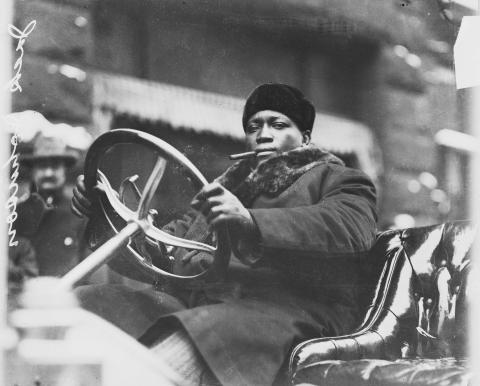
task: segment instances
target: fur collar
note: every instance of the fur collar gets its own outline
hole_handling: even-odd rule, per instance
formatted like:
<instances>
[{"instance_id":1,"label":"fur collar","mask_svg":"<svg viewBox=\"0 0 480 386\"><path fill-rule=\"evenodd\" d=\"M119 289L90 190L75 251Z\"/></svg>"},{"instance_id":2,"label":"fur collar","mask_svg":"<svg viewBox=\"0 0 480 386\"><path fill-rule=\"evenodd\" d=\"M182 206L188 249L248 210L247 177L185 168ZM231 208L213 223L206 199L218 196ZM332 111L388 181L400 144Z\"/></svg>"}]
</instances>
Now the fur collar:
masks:
<instances>
[{"instance_id":1,"label":"fur collar","mask_svg":"<svg viewBox=\"0 0 480 386\"><path fill-rule=\"evenodd\" d=\"M337 157L313 145L305 147L300 147L273 157L260 164L257 168L253 168L253 164L252 159L246 159L237 162L230 167L220 176L215 180L237 196L243 204L248 207L260 195L275 197L279 195L305 173L311 169L321 164L330 163L344 165L344 163Z\"/></svg>"}]
</instances>

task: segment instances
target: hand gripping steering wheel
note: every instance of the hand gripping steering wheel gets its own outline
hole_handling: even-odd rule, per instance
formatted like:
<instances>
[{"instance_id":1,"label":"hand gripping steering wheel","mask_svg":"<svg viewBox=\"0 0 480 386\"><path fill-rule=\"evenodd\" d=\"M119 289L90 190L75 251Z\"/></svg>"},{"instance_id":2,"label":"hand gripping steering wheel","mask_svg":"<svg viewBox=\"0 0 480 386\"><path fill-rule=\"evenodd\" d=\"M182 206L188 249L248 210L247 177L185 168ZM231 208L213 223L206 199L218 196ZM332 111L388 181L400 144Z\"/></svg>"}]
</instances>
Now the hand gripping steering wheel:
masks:
<instances>
[{"instance_id":1,"label":"hand gripping steering wheel","mask_svg":"<svg viewBox=\"0 0 480 386\"><path fill-rule=\"evenodd\" d=\"M137 279L141 276L144 281L156 282L165 279L182 285L203 283L220 277L225 273L229 263L230 247L228 233L225 227L218 228L214 233L215 246L174 236L156 227L152 214L153 210L149 208L154 194L162 179L168 159L175 161L184 168L200 188L209 183L198 169L181 153L172 146L151 134L131 129L117 129L106 133L97 138L88 151L85 162L85 185L88 193L96 190L98 194L90 194L99 204L100 214L106 222L113 238L98 249L71 271L64 276L65 285L72 285L94 269L110 260L109 265L118 272ZM132 183L132 178L125 179L118 193L113 189L105 174L99 170L100 163L105 153L118 144L140 144L155 152L158 158L142 192L138 192L138 207L133 211L122 202L122 191L128 183ZM213 254L213 263L204 271L197 274L185 276L173 273L156 266L148 255L142 254L132 241L132 236L141 237L146 244L155 246L157 252L167 259L168 251L175 247L208 252ZM127 242L126 248L119 250Z\"/></svg>"}]
</instances>

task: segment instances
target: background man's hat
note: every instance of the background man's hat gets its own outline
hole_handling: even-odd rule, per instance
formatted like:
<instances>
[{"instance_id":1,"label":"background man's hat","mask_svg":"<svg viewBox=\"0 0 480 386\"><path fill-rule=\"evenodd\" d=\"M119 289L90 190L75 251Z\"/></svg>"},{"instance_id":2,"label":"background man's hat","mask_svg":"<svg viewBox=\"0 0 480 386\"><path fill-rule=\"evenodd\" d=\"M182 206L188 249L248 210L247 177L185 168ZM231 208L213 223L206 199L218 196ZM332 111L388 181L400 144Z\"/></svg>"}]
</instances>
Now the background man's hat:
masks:
<instances>
[{"instance_id":1,"label":"background man's hat","mask_svg":"<svg viewBox=\"0 0 480 386\"><path fill-rule=\"evenodd\" d=\"M57 136L49 136L38 132L33 141L33 150L31 154L23 154L20 159L25 165L29 166L33 165L36 161L49 159L50 160L59 160L64 161L67 167L73 166L78 159L77 153L67 147L67 146L63 139Z\"/></svg>"}]
</instances>

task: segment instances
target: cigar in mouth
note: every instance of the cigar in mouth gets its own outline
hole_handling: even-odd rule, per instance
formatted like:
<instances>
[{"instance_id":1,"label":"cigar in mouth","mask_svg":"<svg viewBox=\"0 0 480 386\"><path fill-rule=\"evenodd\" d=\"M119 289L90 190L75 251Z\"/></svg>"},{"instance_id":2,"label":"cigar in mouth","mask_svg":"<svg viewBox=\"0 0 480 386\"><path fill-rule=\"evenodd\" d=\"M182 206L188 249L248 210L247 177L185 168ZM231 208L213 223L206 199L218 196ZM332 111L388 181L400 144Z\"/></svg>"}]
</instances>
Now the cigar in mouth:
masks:
<instances>
[{"instance_id":1,"label":"cigar in mouth","mask_svg":"<svg viewBox=\"0 0 480 386\"><path fill-rule=\"evenodd\" d=\"M276 151L278 149L274 148L266 148L264 149L258 149L254 151L252 151L241 153L233 154L229 155L229 159L232 160L236 160L248 158L255 157L260 153L272 151Z\"/></svg>"}]
</instances>

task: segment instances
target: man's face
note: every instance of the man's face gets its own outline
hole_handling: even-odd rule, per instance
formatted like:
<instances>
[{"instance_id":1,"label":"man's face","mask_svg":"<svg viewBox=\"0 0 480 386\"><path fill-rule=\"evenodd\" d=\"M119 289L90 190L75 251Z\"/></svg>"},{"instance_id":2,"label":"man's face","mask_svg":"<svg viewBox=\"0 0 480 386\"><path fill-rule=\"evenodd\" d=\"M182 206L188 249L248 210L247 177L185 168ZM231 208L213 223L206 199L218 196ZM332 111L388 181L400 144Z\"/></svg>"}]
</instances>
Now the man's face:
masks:
<instances>
[{"instance_id":1,"label":"man's face","mask_svg":"<svg viewBox=\"0 0 480 386\"><path fill-rule=\"evenodd\" d=\"M58 190L62 188L66 181L66 167L64 161L55 159L45 159L36 161L32 169L32 178L39 192L46 191L54 191Z\"/></svg>"},{"instance_id":2,"label":"man's face","mask_svg":"<svg viewBox=\"0 0 480 386\"><path fill-rule=\"evenodd\" d=\"M265 158L269 158L277 153L288 151L301 146L304 138L304 136L295 123L288 117L282 113L270 110L265 110L255 113L248 121L245 130L247 151L255 151L275 147L275 152L270 151L258 153L257 157L260 159Z\"/></svg>"}]
</instances>

